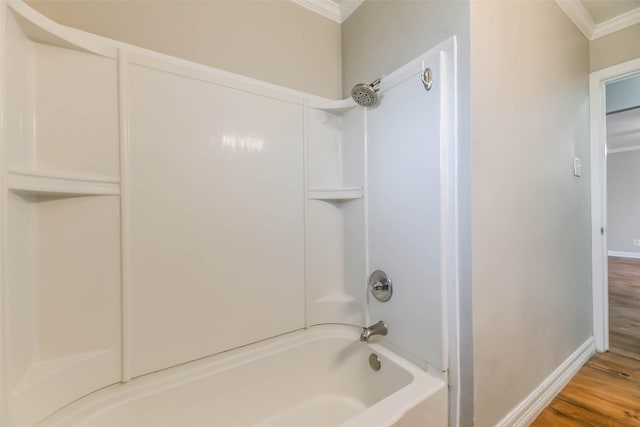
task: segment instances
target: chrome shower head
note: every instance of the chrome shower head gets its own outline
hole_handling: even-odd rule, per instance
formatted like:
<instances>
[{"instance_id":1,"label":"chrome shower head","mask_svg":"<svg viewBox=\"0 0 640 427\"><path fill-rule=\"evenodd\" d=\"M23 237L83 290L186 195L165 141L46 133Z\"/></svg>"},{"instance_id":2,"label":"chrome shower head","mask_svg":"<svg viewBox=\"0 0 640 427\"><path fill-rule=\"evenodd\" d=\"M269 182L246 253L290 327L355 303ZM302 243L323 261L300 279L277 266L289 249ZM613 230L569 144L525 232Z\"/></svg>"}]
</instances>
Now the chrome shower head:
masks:
<instances>
[{"instance_id":1,"label":"chrome shower head","mask_svg":"<svg viewBox=\"0 0 640 427\"><path fill-rule=\"evenodd\" d=\"M378 90L379 90L378 86L380 83L381 79L378 79L368 85L366 84L357 84L352 88L351 95L355 102L360 105L364 107L374 107L378 105L379 101Z\"/></svg>"}]
</instances>

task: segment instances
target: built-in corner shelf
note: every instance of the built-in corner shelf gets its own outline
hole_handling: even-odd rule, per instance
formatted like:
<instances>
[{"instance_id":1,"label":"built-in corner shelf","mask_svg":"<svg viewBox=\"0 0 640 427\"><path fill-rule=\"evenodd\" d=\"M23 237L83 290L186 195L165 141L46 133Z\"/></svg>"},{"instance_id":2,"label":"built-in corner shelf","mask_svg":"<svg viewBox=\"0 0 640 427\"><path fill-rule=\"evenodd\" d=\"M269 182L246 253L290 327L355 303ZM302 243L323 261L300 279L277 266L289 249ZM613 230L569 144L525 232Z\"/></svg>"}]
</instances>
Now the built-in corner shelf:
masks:
<instances>
[{"instance_id":1,"label":"built-in corner shelf","mask_svg":"<svg viewBox=\"0 0 640 427\"><path fill-rule=\"evenodd\" d=\"M307 100L307 107L316 109L324 111L329 113L336 114L341 114L349 110L354 107L359 106L355 102L351 97L341 100L328 100L320 98L310 97Z\"/></svg>"},{"instance_id":2,"label":"built-in corner shelf","mask_svg":"<svg viewBox=\"0 0 640 427\"><path fill-rule=\"evenodd\" d=\"M345 201L359 199L363 198L363 187L342 187L340 188L312 188L308 189L307 194L308 199L313 200L338 201Z\"/></svg>"},{"instance_id":3,"label":"built-in corner shelf","mask_svg":"<svg viewBox=\"0 0 640 427\"><path fill-rule=\"evenodd\" d=\"M9 170L8 175L8 189L14 192L41 195L116 195L120 194L120 187L119 180L115 179L78 176L67 176L63 175L24 171Z\"/></svg>"}]
</instances>

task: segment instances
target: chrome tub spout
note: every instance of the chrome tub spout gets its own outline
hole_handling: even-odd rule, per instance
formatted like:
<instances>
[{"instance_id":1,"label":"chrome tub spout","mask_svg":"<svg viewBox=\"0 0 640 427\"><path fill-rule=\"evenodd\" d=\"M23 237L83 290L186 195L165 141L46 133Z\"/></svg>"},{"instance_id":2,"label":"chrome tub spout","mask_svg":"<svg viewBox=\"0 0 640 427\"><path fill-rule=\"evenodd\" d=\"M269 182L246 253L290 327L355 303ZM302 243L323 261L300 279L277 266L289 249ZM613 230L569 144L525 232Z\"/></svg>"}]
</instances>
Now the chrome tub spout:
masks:
<instances>
[{"instance_id":1,"label":"chrome tub spout","mask_svg":"<svg viewBox=\"0 0 640 427\"><path fill-rule=\"evenodd\" d=\"M388 329L384 321L380 321L368 327L364 327L360 336L360 342L369 342L372 336L380 335L383 336L387 335Z\"/></svg>"}]
</instances>

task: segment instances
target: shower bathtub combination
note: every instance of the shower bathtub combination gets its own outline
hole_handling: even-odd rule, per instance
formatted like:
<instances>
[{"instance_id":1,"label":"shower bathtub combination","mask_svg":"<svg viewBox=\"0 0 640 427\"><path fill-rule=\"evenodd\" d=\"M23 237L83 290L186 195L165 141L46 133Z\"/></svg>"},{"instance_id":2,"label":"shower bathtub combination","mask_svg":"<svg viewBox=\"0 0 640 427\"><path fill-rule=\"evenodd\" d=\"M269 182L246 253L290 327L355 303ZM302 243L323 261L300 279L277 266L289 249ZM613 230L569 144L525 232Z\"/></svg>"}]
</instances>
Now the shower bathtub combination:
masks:
<instances>
[{"instance_id":1,"label":"shower bathtub combination","mask_svg":"<svg viewBox=\"0 0 640 427\"><path fill-rule=\"evenodd\" d=\"M299 331L220 356L149 375L124 386L117 385L98 392L50 419L42 426L97 427L130 427L143 426L166 427L184 426L267 427L334 426L351 427L398 426L447 426L446 387L442 381L419 369L383 347L357 343L358 332L354 327L318 326L305 331ZM380 371L375 371L369 366L368 357L373 353L380 357Z\"/></svg>"},{"instance_id":2,"label":"shower bathtub combination","mask_svg":"<svg viewBox=\"0 0 640 427\"><path fill-rule=\"evenodd\" d=\"M449 330L454 314L456 241L455 80L456 38L452 37L372 84L357 84L347 100L330 100L198 64L62 26L18 1L0 1L3 111L0 231L2 235L0 426L5 427L395 427L447 426L457 394L450 385Z\"/></svg>"}]
</instances>

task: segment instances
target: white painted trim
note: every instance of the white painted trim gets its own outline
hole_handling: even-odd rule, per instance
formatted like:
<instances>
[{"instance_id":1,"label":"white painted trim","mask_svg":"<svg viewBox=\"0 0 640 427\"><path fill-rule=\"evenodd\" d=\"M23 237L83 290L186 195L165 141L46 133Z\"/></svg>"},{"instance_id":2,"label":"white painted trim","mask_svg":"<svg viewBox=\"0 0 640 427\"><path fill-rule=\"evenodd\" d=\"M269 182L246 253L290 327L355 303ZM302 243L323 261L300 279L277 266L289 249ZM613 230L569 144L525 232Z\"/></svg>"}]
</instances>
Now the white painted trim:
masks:
<instances>
[{"instance_id":1,"label":"white painted trim","mask_svg":"<svg viewBox=\"0 0 640 427\"><path fill-rule=\"evenodd\" d=\"M634 25L640 22L640 7L600 23L596 24L588 11L584 7L580 1L576 0L555 0L559 6L582 32L588 40L593 40Z\"/></svg>"},{"instance_id":2,"label":"white painted trim","mask_svg":"<svg viewBox=\"0 0 640 427\"><path fill-rule=\"evenodd\" d=\"M289 0L311 11L326 17L340 24L344 22L357 8L361 6L364 0L344 0L339 3L333 0Z\"/></svg>"},{"instance_id":3,"label":"white painted trim","mask_svg":"<svg viewBox=\"0 0 640 427\"><path fill-rule=\"evenodd\" d=\"M640 253L631 252L623 251L608 251L608 256L620 257L627 258L640 259Z\"/></svg>"},{"instance_id":4,"label":"white painted trim","mask_svg":"<svg viewBox=\"0 0 640 427\"><path fill-rule=\"evenodd\" d=\"M535 419L571 379L590 358L595 352L595 347L594 338L590 337L556 369L531 393L504 418L496 425L500 427L525 427L532 423Z\"/></svg>"},{"instance_id":5,"label":"white painted trim","mask_svg":"<svg viewBox=\"0 0 640 427\"><path fill-rule=\"evenodd\" d=\"M572 0L556 0L557 5L561 8L580 30L584 34L587 39L591 40L595 28L595 24L590 14L584 7L580 1Z\"/></svg>"},{"instance_id":6,"label":"white painted trim","mask_svg":"<svg viewBox=\"0 0 640 427\"><path fill-rule=\"evenodd\" d=\"M593 40L631 26L640 23L640 7L630 11L598 24L597 24L592 32L590 40Z\"/></svg>"},{"instance_id":7,"label":"white painted trim","mask_svg":"<svg viewBox=\"0 0 640 427\"><path fill-rule=\"evenodd\" d=\"M608 287L606 253L606 235L600 230L606 230L606 109L604 94L604 82L596 78L592 74L590 78L590 152L591 174L591 222L592 244L592 290L593 312L593 330L597 351L604 351L608 350Z\"/></svg>"},{"instance_id":8,"label":"white painted trim","mask_svg":"<svg viewBox=\"0 0 640 427\"><path fill-rule=\"evenodd\" d=\"M607 149L607 153L609 154L613 154L617 153L633 151L640 150L640 145L635 145L637 146L632 146L619 148L613 149Z\"/></svg>"},{"instance_id":9,"label":"white painted trim","mask_svg":"<svg viewBox=\"0 0 640 427\"><path fill-rule=\"evenodd\" d=\"M290 0L293 2L305 8L328 18L338 23L342 22L340 7L338 3L332 0Z\"/></svg>"},{"instance_id":10,"label":"white painted trim","mask_svg":"<svg viewBox=\"0 0 640 427\"><path fill-rule=\"evenodd\" d=\"M640 58L633 60L610 67L591 73L589 86L590 118L591 209L592 259L593 328L594 337L597 351L603 352L609 348L608 317L608 289L606 219L606 126L605 84L631 75L640 71ZM601 228L605 231L602 235Z\"/></svg>"}]
</instances>

